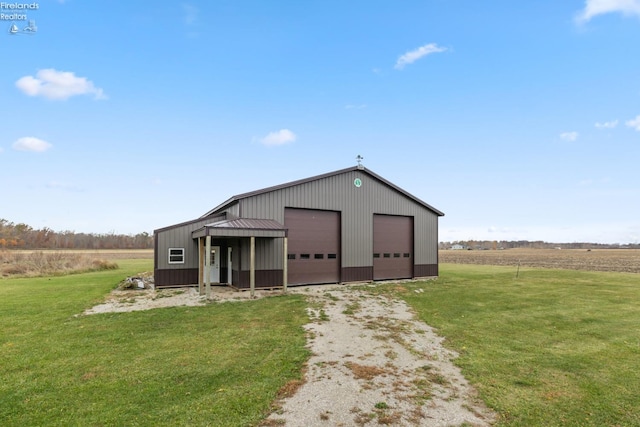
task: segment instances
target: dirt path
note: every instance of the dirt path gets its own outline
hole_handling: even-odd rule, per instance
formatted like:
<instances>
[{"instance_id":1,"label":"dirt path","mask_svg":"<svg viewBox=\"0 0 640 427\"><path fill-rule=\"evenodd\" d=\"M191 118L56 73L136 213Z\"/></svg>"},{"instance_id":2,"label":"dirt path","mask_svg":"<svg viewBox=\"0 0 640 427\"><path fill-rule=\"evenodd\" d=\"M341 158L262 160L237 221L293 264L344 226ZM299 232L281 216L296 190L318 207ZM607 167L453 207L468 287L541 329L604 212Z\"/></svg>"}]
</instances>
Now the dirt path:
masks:
<instances>
[{"instance_id":1,"label":"dirt path","mask_svg":"<svg viewBox=\"0 0 640 427\"><path fill-rule=\"evenodd\" d=\"M262 426L314 427L391 425L396 426L488 426L495 417L475 396L474 392L452 361L457 355L442 347L442 340L428 325L416 320L410 308L402 301L390 299L346 286L293 287L289 292L306 294L309 302L308 344L312 354L307 366L305 382L289 397L278 402L276 410L263 422ZM207 301L193 289L164 291L115 291L105 303L88 310L83 314L140 310L177 305L204 305ZM236 292L226 288L214 288L213 299L218 301L250 299L249 292ZM280 292L258 291L257 297L272 295Z\"/></svg>"}]
</instances>

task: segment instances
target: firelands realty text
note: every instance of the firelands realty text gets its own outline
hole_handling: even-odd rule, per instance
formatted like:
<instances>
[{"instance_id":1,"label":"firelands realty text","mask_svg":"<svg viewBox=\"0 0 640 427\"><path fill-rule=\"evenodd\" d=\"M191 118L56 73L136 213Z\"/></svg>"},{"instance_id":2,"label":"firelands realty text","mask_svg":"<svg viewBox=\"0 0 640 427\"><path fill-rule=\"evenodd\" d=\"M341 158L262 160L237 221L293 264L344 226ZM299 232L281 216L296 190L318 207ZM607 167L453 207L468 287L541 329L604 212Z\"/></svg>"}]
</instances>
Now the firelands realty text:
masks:
<instances>
[{"instance_id":1,"label":"firelands realty text","mask_svg":"<svg viewBox=\"0 0 640 427\"><path fill-rule=\"evenodd\" d=\"M18 3L0 2L0 20L25 21L28 19L27 14L23 12L35 11L39 9L39 3Z\"/></svg>"}]
</instances>

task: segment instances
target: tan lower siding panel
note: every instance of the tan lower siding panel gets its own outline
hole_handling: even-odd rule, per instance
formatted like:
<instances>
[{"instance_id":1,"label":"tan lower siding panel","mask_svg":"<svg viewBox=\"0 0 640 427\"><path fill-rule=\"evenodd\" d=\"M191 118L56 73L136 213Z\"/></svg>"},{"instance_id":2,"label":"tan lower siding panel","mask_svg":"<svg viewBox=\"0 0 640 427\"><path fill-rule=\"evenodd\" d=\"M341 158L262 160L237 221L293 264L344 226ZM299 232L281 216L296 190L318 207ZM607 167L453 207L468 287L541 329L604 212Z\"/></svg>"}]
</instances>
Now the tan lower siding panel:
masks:
<instances>
[{"instance_id":1,"label":"tan lower siding panel","mask_svg":"<svg viewBox=\"0 0 640 427\"><path fill-rule=\"evenodd\" d=\"M424 264L420 265L414 265L414 277L429 277L438 276L438 264Z\"/></svg>"},{"instance_id":2,"label":"tan lower siding panel","mask_svg":"<svg viewBox=\"0 0 640 427\"><path fill-rule=\"evenodd\" d=\"M366 266L364 267L343 267L341 270L341 282L351 282L368 281L373 280L373 266Z\"/></svg>"},{"instance_id":3,"label":"tan lower siding panel","mask_svg":"<svg viewBox=\"0 0 640 427\"><path fill-rule=\"evenodd\" d=\"M154 270L154 277L155 287L159 288L168 286L187 285L191 285L198 284L198 268L194 269L158 269Z\"/></svg>"}]
</instances>

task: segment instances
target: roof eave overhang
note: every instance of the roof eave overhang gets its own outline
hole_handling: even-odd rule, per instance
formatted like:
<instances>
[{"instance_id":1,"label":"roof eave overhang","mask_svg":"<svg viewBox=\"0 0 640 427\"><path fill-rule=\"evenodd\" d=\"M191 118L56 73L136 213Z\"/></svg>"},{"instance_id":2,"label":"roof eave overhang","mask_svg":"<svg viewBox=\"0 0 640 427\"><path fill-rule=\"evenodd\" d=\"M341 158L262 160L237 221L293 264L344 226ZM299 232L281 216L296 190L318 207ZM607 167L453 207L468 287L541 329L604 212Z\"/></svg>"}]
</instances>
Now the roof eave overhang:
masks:
<instances>
[{"instance_id":1,"label":"roof eave overhang","mask_svg":"<svg viewBox=\"0 0 640 427\"><path fill-rule=\"evenodd\" d=\"M214 227L206 226L192 232L192 238L194 239L208 236L217 237L224 237L228 238L239 237L250 237L273 238L280 238L287 237L287 230L283 229L279 230L269 229L239 228Z\"/></svg>"},{"instance_id":2,"label":"roof eave overhang","mask_svg":"<svg viewBox=\"0 0 640 427\"><path fill-rule=\"evenodd\" d=\"M209 216L213 215L222 210L229 207L234 204L238 203L237 196L233 196L221 204L212 209L200 217L201 218L205 218Z\"/></svg>"}]
</instances>

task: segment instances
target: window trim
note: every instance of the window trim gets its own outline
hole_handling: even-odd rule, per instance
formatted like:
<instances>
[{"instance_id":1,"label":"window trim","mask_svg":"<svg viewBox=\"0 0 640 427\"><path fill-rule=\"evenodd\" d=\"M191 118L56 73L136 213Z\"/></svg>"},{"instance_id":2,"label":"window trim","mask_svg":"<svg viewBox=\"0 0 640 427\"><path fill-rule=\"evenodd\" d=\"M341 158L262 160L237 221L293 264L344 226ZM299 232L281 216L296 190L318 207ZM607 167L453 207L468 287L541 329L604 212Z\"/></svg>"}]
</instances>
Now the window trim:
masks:
<instances>
[{"instance_id":1,"label":"window trim","mask_svg":"<svg viewBox=\"0 0 640 427\"><path fill-rule=\"evenodd\" d=\"M185 255L185 248L168 248L168 264L184 264L186 256ZM177 257L180 256L182 260L178 261L172 261L172 257ZM181 253L172 253L172 251L178 251Z\"/></svg>"}]
</instances>

